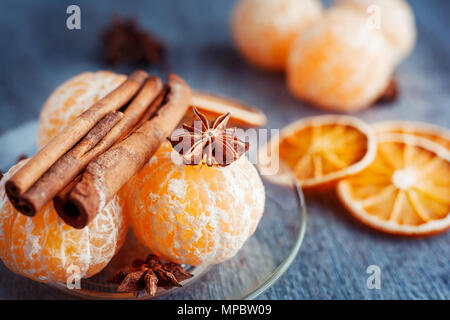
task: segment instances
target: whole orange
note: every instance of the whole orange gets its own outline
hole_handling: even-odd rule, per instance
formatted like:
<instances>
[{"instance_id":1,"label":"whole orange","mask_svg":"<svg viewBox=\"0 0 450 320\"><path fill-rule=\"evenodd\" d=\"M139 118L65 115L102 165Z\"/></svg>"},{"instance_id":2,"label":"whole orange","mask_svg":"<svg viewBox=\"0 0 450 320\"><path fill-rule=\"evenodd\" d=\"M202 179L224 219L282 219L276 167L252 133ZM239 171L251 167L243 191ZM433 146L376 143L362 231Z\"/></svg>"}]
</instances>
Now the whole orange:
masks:
<instances>
[{"instance_id":1,"label":"whole orange","mask_svg":"<svg viewBox=\"0 0 450 320\"><path fill-rule=\"evenodd\" d=\"M122 192L127 200L126 210L133 230L138 239L160 257L174 262L194 265L219 263L234 256L248 238L253 234L264 211L265 199L265 189L255 168L244 155L226 167L209 167L205 165L189 166L172 161L172 147L168 144L164 144L141 171L131 179Z\"/></svg>"}]
</instances>

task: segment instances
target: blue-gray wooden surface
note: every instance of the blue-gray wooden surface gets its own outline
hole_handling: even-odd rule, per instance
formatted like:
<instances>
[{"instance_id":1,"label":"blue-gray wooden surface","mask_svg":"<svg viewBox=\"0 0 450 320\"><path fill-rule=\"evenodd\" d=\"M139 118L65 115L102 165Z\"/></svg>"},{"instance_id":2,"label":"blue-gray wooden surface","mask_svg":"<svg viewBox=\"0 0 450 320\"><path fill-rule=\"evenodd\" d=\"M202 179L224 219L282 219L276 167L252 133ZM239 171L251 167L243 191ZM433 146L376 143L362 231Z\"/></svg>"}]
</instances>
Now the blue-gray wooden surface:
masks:
<instances>
[{"instance_id":1,"label":"blue-gray wooden surface","mask_svg":"<svg viewBox=\"0 0 450 320\"><path fill-rule=\"evenodd\" d=\"M268 127L279 128L300 117L322 113L292 98L286 89L283 74L267 74L249 67L237 54L231 45L228 21L233 1L218 0L136 1L44 1L2 0L0 4L0 134L23 123L37 118L41 107L49 93L63 81L80 72L105 68L100 59L98 35L103 26L108 23L112 13L138 16L142 25L165 39L171 71L179 73L192 87L234 97L259 107L268 114ZM307 198L309 214L305 241L294 263L278 282L260 297L267 299L450 299L450 233L423 239L401 239L373 232L352 219L333 197L318 196ZM397 74L402 93L400 98L394 105L376 106L355 115L368 121L384 119L404 119L421 120L450 127L450 19L450 1L416 0L411 2L416 14L419 32L417 45L414 52L398 69ZM67 299L62 293L7 272L1 264L0 298L24 298ZM82 31L68 31L65 25L67 5L75 3L80 4L82 15ZM366 267L372 264L379 265L382 271L380 290L367 290L366 285ZM170 70L151 70L164 74ZM114 69L127 72L131 69Z\"/></svg>"}]
</instances>

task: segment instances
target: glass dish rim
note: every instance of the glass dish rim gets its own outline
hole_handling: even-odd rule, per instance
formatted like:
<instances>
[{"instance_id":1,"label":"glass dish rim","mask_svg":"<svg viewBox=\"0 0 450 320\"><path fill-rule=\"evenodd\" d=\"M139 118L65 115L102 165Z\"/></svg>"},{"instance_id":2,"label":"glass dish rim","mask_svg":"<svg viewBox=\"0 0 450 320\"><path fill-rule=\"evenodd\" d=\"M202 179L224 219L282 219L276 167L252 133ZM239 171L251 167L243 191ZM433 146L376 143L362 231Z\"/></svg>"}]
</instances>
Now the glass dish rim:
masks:
<instances>
[{"instance_id":1,"label":"glass dish rim","mask_svg":"<svg viewBox=\"0 0 450 320\"><path fill-rule=\"evenodd\" d=\"M294 177L293 182L300 204L301 225L299 230L293 247L283 262L257 287L248 293L239 298L241 300L252 300L256 298L267 290L275 284L278 280L288 269L290 267L297 256L303 243L306 231L307 217L306 203L303 192L300 186Z\"/></svg>"}]
</instances>

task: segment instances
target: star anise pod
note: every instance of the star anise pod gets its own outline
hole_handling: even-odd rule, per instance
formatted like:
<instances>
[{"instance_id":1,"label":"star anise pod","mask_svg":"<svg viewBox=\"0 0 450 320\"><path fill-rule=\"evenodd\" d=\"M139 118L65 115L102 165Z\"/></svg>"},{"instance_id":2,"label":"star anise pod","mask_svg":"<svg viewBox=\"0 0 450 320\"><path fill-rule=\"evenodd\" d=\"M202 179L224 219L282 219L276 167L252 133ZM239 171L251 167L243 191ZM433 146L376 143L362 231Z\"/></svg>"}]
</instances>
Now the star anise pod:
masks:
<instances>
[{"instance_id":1,"label":"star anise pod","mask_svg":"<svg viewBox=\"0 0 450 320\"><path fill-rule=\"evenodd\" d=\"M230 113L223 114L215 119L211 126L206 116L193 107L193 112L197 118L191 126L183 124L182 129L176 129L168 139L176 151L182 155L183 163L187 165L196 165L204 163L209 166L227 166L236 160L248 150L249 144L240 140L236 136L237 128L227 128L226 126L230 117Z\"/></svg>"},{"instance_id":2,"label":"star anise pod","mask_svg":"<svg viewBox=\"0 0 450 320\"><path fill-rule=\"evenodd\" d=\"M118 292L133 292L137 295L140 291L144 290L151 296L155 296L158 286L167 289L175 286L179 287L183 286L179 283L194 276L183 269L181 265L172 262L164 263L155 255L151 254L144 260L137 259L132 263L132 267L126 268L118 271L111 280L119 285L117 289Z\"/></svg>"}]
</instances>

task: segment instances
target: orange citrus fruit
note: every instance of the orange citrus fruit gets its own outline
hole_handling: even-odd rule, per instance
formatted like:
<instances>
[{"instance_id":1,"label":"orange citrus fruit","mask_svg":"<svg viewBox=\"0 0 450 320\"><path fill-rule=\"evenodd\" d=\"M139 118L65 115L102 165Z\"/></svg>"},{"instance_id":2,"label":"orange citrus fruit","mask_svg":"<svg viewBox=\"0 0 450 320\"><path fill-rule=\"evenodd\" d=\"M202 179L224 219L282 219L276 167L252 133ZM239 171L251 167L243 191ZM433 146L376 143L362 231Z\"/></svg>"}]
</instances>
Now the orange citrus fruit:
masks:
<instances>
[{"instance_id":1,"label":"orange citrus fruit","mask_svg":"<svg viewBox=\"0 0 450 320\"><path fill-rule=\"evenodd\" d=\"M37 281L46 282L54 281L66 283L69 276L78 275L82 278L93 276L101 271L118 251L124 241L127 230L127 223L122 212L122 208L117 197L112 200L94 219L90 224L83 229L75 229L65 224L59 217L51 204L48 205L32 218L25 216L16 211L7 198L5 191L4 184L26 161L26 159L9 170L0 182L0 257L4 264L12 271Z\"/></svg>"},{"instance_id":2,"label":"orange citrus fruit","mask_svg":"<svg viewBox=\"0 0 450 320\"><path fill-rule=\"evenodd\" d=\"M413 236L433 234L444 230L450 227L450 155L444 148L440 148L424 139L418 139L412 136L386 135L379 140L377 155L373 163L360 173L339 182L337 192L340 200L353 216L370 227L388 233Z\"/></svg>"},{"instance_id":3,"label":"orange citrus fruit","mask_svg":"<svg viewBox=\"0 0 450 320\"><path fill-rule=\"evenodd\" d=\"M274 182L283 184L292 172L304 190L321 189L334 185L337 180L358 172L368 166L375 157L376 149L376 135L371 126L354 117L338 115L326 115L300 119L282 130L278 138L278 143L271 141L266 148L261 149L259 159L263 159L268 156L268 161L274 161L278 156L280 161L280 170L274 175L267 175L268 179ZM262 161L261 166L270 166L273 164Z\"/></svg>"},{"instance_id":4,"label":"orange citrus fruit","mask_svg":"<svg viewBox=\"0 0 450 320\"><path fill-rule=\"evenodd\" d=\"M373 124L379 136L386 134L404 134L411 135L429 140L449 150L450 150L450 130L439 126L421 122L411 121L399 121L394 120L392 121L384 121Z\"/></svg>"},{"instance_id":5,"label":"orange citrus fruit","mask_svg":"<svg viewBox=\"0 0 450 320\"><path fill-rule=\"evenodd\" d=\"M209 167L205 165L189 166L173 161L178 155L169 144L165 143L142 170L133 177L122 191L123 196L127 201L126 210L133 230L138 239L154 253L163 258L174 262L194 265L219 263L234 256L248 238L253 234L264 210L265 202L265 189L255 168L244 155L226 167Z\"/></svg>"},{"instance_id":6,"label":"orange citrus fruit","mask_svg":"<svg viewBox=\"0 0 450 320\"><path fill-rule=\"evenodd\" d=\"M398 63L408 55L413 49L416 39L416 30L414 14L408 3L403 0L337 0L333 7L344 8L354 10L366 17L367 23L371 23L373 27L379 28L393 49L394 62Z\"/></svg>"},{"instance_id":7,"label":"orange citrus fruit","mask_svg":"<svg viewBox=\"0 0 450 320\"><path fill-rule=\"evenodd\" d=\"M366 108L376 101L388 86L393 69L392 57L388 54L389 47L380 30L372 29L367 26L365 17L351 10L337 9L331 10L301 35L297 39L293 44L289 54L287 65L287 84L293 95L324 109L342 111L354 111Z\"/></svg>"},{"instance_id":8,"label":"orange citrus fruit","mask_svg":"<svg viewBox=\"0 0 450 320\"><path fill-rule=\"evenodd\" d=\"M231 26L232 34L235 45L238 50L249 62L258 67L270 70L284 70L289 49L294 39L303 32L315 21L320 18L322 11L322 7L320 1L316 0L241 0L237 4L234 10L231 22Z\"/></svg>"},{"instance_id":9,"label":"orange citrus fruit","mask_svg":"<svg viewBox=\"0 0 450 320\"><path fill-rule=\"evenodd\" d=\"M38 130L38 147L44 147L50 140L54 136L60 131L69 123L100 99L119 86L126 78L126 76L107 71L100 71L96 72L88 72L82 73L70 79L59 86L50 96L45 103L40 115L40 120Z\"/></svg>"}]
</instances>

